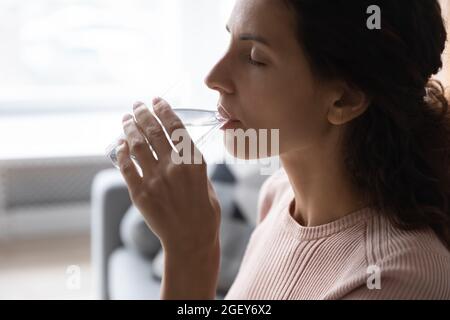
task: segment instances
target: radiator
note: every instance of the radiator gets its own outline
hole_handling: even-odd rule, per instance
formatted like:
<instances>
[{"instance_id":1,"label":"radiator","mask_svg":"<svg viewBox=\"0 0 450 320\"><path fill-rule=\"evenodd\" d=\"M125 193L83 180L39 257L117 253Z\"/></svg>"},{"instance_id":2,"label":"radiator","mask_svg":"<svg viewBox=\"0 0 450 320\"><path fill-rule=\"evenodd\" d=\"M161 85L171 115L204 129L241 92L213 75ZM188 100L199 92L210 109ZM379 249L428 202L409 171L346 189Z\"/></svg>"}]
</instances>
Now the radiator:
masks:
<instances>
[{"instance_id":1,"label":"radiator","mask_svg":"<svg viewBox=\"0 0 450 320\"><path fill-rule=\"evenodd\" d=\"M91 184L95 175L100 171L113 167L105 157L71 157L69 158L31 159L11 160L0 160L0 237L4 239L17 236L25 237L41 234L89 230L90 198Z\"/></svg>"}]
</instances>

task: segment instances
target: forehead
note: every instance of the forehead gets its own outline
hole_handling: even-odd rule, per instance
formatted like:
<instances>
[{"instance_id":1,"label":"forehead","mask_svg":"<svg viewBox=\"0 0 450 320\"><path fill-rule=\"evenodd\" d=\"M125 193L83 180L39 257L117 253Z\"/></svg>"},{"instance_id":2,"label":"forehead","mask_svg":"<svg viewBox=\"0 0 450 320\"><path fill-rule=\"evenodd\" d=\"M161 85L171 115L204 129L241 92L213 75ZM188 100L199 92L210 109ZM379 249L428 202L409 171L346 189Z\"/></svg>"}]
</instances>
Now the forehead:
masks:
<instances>
[{"instance_id":1,"label":"forehead","mask_svg":"<svg viewBox=\"0 0 450 320\"><path fill-rule=\"evenodd\" d=\"M236 34L243 33L254 33L262 36L267 39L271 45L281 45L284 40L294 38L296 34L295 29L295 17L283 0L237 0L228 22L231 32Z\"/></svg>"}]
</instances>

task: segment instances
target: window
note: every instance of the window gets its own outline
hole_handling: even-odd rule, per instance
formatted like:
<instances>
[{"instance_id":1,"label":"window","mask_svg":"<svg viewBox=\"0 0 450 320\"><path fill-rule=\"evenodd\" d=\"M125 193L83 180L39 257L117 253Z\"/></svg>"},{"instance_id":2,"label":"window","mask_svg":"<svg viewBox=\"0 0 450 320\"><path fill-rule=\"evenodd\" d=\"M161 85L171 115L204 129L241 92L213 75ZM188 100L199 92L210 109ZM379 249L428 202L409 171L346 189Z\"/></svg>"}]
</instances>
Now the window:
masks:
<instances>
[{"instance_id":1,"label":"window","mask_svg":"<svg viewBox=\"0 0 450 320\"><path fill-rule=\"evenodd\" d=\"M212 105L217 97L203 86L203 78L226 47L228 38L223 29L234 2L230 0L126 0L1 0L0 8L0 113L82 111L123 109L136 99L147 101L154 95L160 95L182 78L186 89L178 91L174 99L184 104L195 104Z\"/></svg>"},{"instance_id":2,"label":"window","mask_svg":"<svg viewBox=\"0 0 450 320\"><path fill-rule=\"evenodd\" d=\"M43 0L0 0L0 138L0 160L11 159L86 156L104 156L104 149L122 131L120 119L124 112L130 112L132 103L138 100L149 102L154 95L161 95L169 100L173 106L216 108L217 94L205 87L203 80L207 73L225 51L229 40L224 27L234 4L234 0Z\"/></svg>"}]
</instances>

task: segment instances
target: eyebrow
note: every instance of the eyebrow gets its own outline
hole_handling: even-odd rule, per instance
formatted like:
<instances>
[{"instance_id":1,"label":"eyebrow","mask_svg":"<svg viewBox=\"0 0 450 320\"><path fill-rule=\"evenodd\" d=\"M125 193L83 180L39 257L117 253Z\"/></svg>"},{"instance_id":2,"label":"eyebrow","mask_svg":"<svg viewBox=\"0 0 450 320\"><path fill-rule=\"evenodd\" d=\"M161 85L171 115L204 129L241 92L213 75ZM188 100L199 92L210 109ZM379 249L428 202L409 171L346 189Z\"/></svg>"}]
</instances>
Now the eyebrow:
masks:
<instances>
[{"instance_id":1,"label":"eyebrow","mask_svg":"<svg viewBox=\"0 0 450 320\"><path fill-rule=\"evenodd\" d=\"M245 41L253 41L261 43L267 46L270 46L268 41L264 38L260 36L248 33L244 33L239 36L239 38L240 40ZM226 25L226 30L230 33L231 33L230 29L228 25Z\"/></svg>"}]
</instances>

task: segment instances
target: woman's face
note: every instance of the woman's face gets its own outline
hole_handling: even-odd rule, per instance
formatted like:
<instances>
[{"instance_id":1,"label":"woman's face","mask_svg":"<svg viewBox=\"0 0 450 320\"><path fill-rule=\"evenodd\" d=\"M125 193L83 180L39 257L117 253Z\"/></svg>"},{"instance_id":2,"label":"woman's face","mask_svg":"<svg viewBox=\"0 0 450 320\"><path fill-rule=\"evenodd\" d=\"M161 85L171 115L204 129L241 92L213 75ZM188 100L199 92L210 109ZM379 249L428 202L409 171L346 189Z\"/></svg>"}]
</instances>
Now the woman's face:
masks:
<instances>
[{"instance_id":1,"label":"woman's face","mask_svg":"<svg viewBox=\"0 0 450 320\"><path fill-rule=\"evenodd\" d=\"M321 137L325 135L329 127L327 116L329 101L324 85L314 80L312 72L297 38L295 15L281 0L237 0L227 26L231 38L228 50L211 71L205 81L208 86L220 93L220 103L233 119L240 120L234 124L232 128L251 129L279 129L279 155L295 149L305 149L320 142ZM238 153L227 146L228 152L239 158L248 157ZM277 155L272 152L271 156Z\"/></svg>"}]
</instances>

